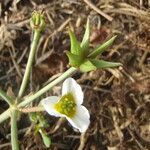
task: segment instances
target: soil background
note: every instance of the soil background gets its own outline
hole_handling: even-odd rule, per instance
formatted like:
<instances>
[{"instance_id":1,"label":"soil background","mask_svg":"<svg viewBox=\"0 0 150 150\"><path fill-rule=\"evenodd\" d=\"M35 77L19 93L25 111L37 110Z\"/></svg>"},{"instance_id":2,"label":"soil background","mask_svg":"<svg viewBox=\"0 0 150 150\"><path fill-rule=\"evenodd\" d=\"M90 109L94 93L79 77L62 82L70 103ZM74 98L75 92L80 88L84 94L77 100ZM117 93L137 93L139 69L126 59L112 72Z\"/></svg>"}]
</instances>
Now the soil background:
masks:
<instances>
[{"instance_id":1,"label":"soil background","mask_svg":"<svg viewBox=\"0 0 150 150\"><path fill-rule=\"evenodd\" d=\"M58 0L0 0L0 88L6 91L10 95L17 95L18 90L21 83L29 53L32 36L32 32L29 23L31 15L34 10L44 10L46 18L46 28L39 42L32 73L26 94L36 91L64 72L69 67L67 58L65 52L70 49L70 42L67 29L72 28L80 41L84 33L87 19L90 18L91 32L91 47L95 47L102 43L114 35L118 35L113 45L100 56L100 59L123 63L122 67L97 70L87 73L76 72L73 76L82 87L85 94L84 104L90 112L91 120L89 128L85 134L81 134L73 130L67 121L50 116L46 113L37 113L36 115L47 121L48 126L42 127L47 133L51 140L51 144L50 148L46 148L43 142L41 135L36 131L39 121L31 121L28 115L22 114L18 123L19 133L19 139L22 150L43 150L47 149L56 150L150 150L150 0ZM0 150L11 150L10 135L10 121L9 119L0 125ZM61 92L61 83L36 101L32 106L36 105L42 98L51 95L59 95ZM9 106L0 98L0 114Z\"/></svg>"}]
</instances>

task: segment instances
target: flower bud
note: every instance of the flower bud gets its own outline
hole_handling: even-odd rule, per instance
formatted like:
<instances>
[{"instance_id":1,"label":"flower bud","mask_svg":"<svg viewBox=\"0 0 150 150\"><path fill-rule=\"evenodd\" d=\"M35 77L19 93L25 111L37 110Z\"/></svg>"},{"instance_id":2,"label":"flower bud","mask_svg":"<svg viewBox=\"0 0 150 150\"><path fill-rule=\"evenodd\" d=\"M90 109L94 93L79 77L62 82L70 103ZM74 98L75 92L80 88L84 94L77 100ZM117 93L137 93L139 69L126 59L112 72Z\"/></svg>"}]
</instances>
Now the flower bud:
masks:
<instances>
[{"instance_id":1,"label":"flower bud","mask_svg":"<svg viewBox=\"0 0 150 150\"><path fill-rule=\"evenodd\" d=\"M32 14L31 20L30 21L30 25L33 30L36 31L42 32L45 28L45 20L43 12L34 11Z\"/></svg>"}]
</instances>

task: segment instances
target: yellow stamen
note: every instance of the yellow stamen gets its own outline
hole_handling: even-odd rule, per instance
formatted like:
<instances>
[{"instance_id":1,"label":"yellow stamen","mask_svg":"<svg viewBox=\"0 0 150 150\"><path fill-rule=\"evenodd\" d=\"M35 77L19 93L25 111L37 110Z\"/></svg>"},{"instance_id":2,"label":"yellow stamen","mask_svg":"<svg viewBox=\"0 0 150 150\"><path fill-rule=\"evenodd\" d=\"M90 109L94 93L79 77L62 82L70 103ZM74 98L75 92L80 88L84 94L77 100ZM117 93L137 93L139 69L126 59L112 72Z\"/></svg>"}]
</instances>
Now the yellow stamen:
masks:
<instances>
[{"instance_id":1,"label":"yellow stamen","mask_svg":"<svg viewBox=\"0 0 150 150\"><path fill-rule=\"evenodd\" d=\"M69 94L64 95L60 100L57 104L56 102L55 108L57 111L61 113L66 115L66 116L70 118L74 117L74 116L76 112L76 105L74 97L72 93L67 93Z\"/></svg>"}]
</instances>

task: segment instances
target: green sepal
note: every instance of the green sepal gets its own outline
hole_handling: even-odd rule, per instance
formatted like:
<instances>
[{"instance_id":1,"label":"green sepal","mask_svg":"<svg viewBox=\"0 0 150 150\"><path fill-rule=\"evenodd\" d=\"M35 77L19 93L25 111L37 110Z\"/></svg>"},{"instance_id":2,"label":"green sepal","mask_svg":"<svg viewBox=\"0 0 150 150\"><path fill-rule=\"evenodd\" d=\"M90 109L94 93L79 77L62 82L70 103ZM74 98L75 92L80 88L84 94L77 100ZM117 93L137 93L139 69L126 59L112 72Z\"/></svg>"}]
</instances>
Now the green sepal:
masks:
<instances>
[{"instance_id":1,"label":"green sepal","mask_svg":"<svg viewBox=\"0 0 150 150\"><path fill-rule=\"evenodd\" d=\"M75 35L72 31L69 31L69 33L71 44L71 53L77 55L81 56L79 55L81 55L81 50L80 43L77 39Z\"/></svg>"},{"instance_id":2,"label":"green sepal","mask_svg":"<svg viewBox=\"0 0 150 150\"><path fill-rule=\"evenodd\" d=\"M90 36L90 28L89 19L87 19L86 29L84 35L80 46L81 46L82 55L85 56L89 53L89 49L87 48L89 48Z\"/></svg>"},{"instance_id":3,"label":"green sepal","mask_svg":"<svg viewBox=\"0 0 150 150\"><path fill-rule=\"evenodd\" d=\"M35 31L41 32L44 31L46 25L44 16L43 12L38 11L34 11L32 14L31 21L30 19L30 24L31 28Z\"/></svg>"},{"instance_id":4,"label":"green sepal","mask_svg":"<svg viewBox=\"0 0 150 150\"><path fill-rule=\"evenodd\" d=\"M97 47L93 52L88 55L89 58L94 58L105 51L108 47L112 45L114 41L117 36L113 36L112 38L107 41L103 44Z\"/></svg>"},{"instance_id":5,"label":"green sepal","mask_svg":"<svg viewBox=\"0 0 150 150\"><path fill-rule=\"evenodd\" d=\"M29 118L32 122L37 123L38 121L37 114L35 113L29 113Z\"/></svg>"},{"instance_id":6,"label":"green sepal","mask_svg":"<svg viewBox=\"0 0 150 150\"><path fill-rule=\"evenodd\" d=\"M120 63L110 62L102 60L100 60L90 59L90 60L95 67L99 69L100 68L106 68L117 67L123 65Z\"/></svg>"},{"instance_id":7,"label":"green sepal","mask_svg":"<svg viewBox=\"0 0 150 150\"><path fill-rule=\"evenodd\" d=\"M38 118L40 127L47 128L45 127L49 127L49 123L48 122L43 116L41 113L37 113L38 117L37 115Z\"/></svg>"},{"instance_id":8,"label":"green sepal","mask_svg":"<svg viewBox=\"0 0 150 150\"><path fill-rule=\"evenodd\" d=\"M80 66L80 68L79 66L80 71L85 72L87 72L98 69L93 65L93 63L91 61L86 59Z\"/></svg>"},{"instance_id":9,"label":"green sepal","mask_svg":"<svg viewBox=\"0 0 150 150\"><path fill-rule=\"evenodd\" d=\"M82 60L80 56L73 54L68 51L66 53L69 59L69 62L71 66L75 67L79 67L82 62Z\"/></svg>"},{"instance_id":10,"label":"green sepal","mask_svg":"<svg viewBox=\"0 0 150 150\"><path fill-rule=\"evenodd\" d=\"M39 131L42 137L44 145L48 148L50 147L51 143L51 139L48 137L46 132L41 129Z\"/></svg>"},{"instance_id":11,"label":"green sepal","mask_svg":"<svg viewBox=\"0 0 150 150\"><path fill-rule=\"evenodd\" d=\"M37 134L41 128L40 124L35 124L34 131L35 134Z\"/></svg>"}]
</instances>

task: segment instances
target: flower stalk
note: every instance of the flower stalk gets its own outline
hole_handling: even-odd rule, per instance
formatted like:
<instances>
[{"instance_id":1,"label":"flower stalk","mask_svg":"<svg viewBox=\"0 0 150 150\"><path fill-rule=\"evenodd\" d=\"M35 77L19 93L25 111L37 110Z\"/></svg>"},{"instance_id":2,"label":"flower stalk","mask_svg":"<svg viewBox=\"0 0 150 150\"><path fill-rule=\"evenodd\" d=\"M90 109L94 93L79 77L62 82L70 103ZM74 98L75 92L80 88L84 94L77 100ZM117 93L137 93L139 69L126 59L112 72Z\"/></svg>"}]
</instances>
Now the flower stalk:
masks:
<instances>
[{"instance_id":1,"label":"flower stalk","mask_svg":"<svg viewBox=\"0 0 150 150\"><path fill-rule=\"evenodd\" d=\"M10 113L11 109L10 108L8 109L4 112L1 114L0 115L0 123L1 123L10 117Z\"/></svg>"},{"instance_id":2,"label":"flower stalk","mask_svg":"<svg viewBox=\"0 0 150 150\"><path fill-rule=\"evenodd\" d=\"M17 112L18 114L17 110L13 109L12 108L11 115L11 138L12 150L19 150L18 136L17 121Z\"/></svg>"},{"instance_id":3,"label":"flower stalk","mask_svg":"<svg viewBox=\"0 0 150 150\"><path fill-rule=\"evenodd\" d=\"M6 101L9 105L12 105L14 103L12 98L7 95L4 91L0 89L0 97Z\"/></svg>"},{"instance_id":4,"label":"flower stalk","mask_svg":"<svg viewBox=\"0 0 150 150\"><path fill-rule=\"evenodd\" d=\"M73 67L70 68L64 73L59 77L53 81L43 88L34 94L30 96L24 97L26 98L22 101L24 102L22 102L18 105L19 109L21 107L27 106L26 105L33 101L40 96L49 90L62 81L73 74L77 69Z\"/></svg>"},{"instance_id":5,"label":"flower stalk","mask_svg":"<svg viewBox=\"0 0 150 150\"><path fill-rule=\"evenodd\" d=\"M40 37L40 34L37 30L34 34L33 40L31 46L31 50L29 56L29 57L26 68L22 83L19 91L18 98L21 98L23 95L28 82L29 76L31 71L34 58L37 47Z\"/></svg>"},{"instance_id":6,"label":"flower stalk","mask_svg":"<svg viewBox=\"0 0 150 150\"><path fill-rule=\"evenodd\" d=\"M30 23L31 27L34 32L33 40L31 44L31 47L29 56L25 72L21 85L18 96L18 99L20 99L23 95L26 88L28 82L29 76L31 72L32 67L34 58L35 57L35 53L37 49L37 46L39 42L41 36L41 32L44 30L45 26L45 20L43 14L39 12L34 12L32 15L32 17L30 21Z\"/></svg>"}]
</instances>

